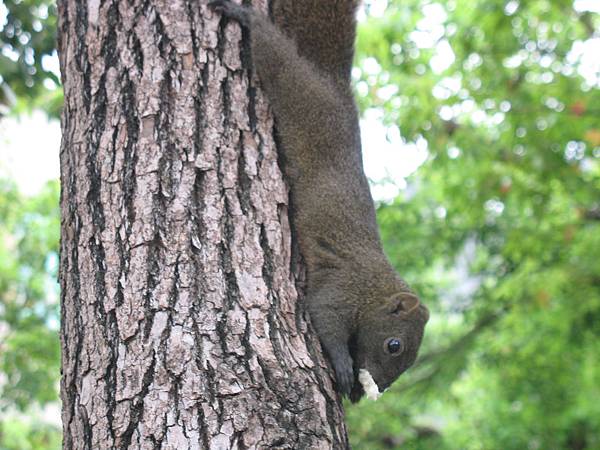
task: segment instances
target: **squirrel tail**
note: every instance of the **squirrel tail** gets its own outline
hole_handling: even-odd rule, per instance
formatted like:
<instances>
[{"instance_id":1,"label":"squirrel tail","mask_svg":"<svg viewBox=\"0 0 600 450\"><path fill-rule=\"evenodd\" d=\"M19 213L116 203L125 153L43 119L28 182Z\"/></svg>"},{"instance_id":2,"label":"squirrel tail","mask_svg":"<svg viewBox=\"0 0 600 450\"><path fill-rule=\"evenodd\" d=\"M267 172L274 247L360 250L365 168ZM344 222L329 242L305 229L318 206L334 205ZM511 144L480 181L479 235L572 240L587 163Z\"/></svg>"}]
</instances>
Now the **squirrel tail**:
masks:
<instances>
[{"instance_id":1,"label":"squirrel tail","mask_svg":"<svg viewBox=\"0 0 600 450\"><path fill-rule=\"evenodd\" d=\"M274 21L283 31L286 35L295 41L300 55L309 60L324 74L332 77L336 82L346 86L349 85L354 51L354 44L356 33L356 20L355 15L359 0L272 0L271 13Z\"/></svg>"}]
</instances>

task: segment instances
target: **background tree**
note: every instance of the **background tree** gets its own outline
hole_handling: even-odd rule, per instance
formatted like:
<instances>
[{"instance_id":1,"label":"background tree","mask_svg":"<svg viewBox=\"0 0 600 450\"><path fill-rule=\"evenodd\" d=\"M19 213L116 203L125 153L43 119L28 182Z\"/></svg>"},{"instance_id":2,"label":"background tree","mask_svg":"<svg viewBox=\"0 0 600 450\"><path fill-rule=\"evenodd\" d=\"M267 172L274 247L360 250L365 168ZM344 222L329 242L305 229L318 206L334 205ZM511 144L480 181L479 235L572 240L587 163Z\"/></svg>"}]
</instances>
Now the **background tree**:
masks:
<instances>
[{"instance_id":1,"label":"background tree","mask_svg":"<svg viewBox=\"0 0 600 450\"><path fill-rule=\"evenodd\" d=\"M54 0L1 0L0 8L0 114L4 114L11 110L23 111L32 107L42 108L52 116L57 117L62 103L62 91L59 87L60 81L57 75L54 59L56 55L56 5Z\"/></svg>"},{"instance_id":2,"label":"background tree","mask_svg":"<svg viewBox=\"0 0 600 450\"><path fill-rule=\"evenodd\" d=\"M237 24L223 22L201 2L174 1L90 2L63 0L58 3L59 51L65 98L61 155L61 306L62 370L61 391L65 448L345 448L347 440L341 408L315 334L306 326L292 271L301 269L293 256L287 212L287 191L278 166L271 116L239 49L246 43Z\"/></svg>"},{"instance_id":3,"label":"background tree","mask_svg":"<svg viewBox=\"0 0 600 450\"><path fill-rule=\"evenodd\" d=\"M56 205L58 198L58 183L50 183L41 194L33 198L24 198L11 181L0 179L0 397L0 449L19 450L55 448L61 440L57 428L41 423L35 408L56 400L56 385L59 379L58 302L58 289L55 281L58 264L58 243L59 217ZM30 420L21 420L8 412L31 415Z\"/></svg>"}]
</instances>

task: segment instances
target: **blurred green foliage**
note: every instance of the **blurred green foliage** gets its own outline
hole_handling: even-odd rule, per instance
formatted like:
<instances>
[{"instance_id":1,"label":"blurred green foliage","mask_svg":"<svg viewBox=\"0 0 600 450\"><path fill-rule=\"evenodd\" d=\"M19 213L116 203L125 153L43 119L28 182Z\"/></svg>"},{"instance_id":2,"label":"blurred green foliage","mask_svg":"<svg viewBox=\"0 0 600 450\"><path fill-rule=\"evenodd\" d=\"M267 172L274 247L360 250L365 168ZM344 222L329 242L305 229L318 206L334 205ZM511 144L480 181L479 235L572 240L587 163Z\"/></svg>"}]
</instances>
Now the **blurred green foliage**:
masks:
<instances>
[{"instance_id":1,"label":"blurred green foliage","mask_svg":"<svg viewBox=\"0 0 600 450\"><path fill-rule=\"evenodd\" d=\"M8 112L19 113L34 107L44 109L50 116L57 117L62 105L62 91L56 68L58 61L56 55L56 0L0 0L0 116Z\"/></svg>"},{"instance_id":2,"label":"blurred green foliage","mask_svg":"<svg viewBox=\"0 0 600 450\"><path fill-rule=\"evenodd\" d=\"M0 179L0 448L13 450L32 449L58 449L59 429L46 425L36 424L35 416L40 408L57 401L60 356L58 333L59 324L57 272L58 260L59 213L58 209L59 187L56 181L49 183L40 194L32 198L25 198L18 193L13 183Z\"/></svg>"},{"instance_id":3,"label":"blurred green foliage","mask_svg":"<svg viewBox=\"0 0 600 450\"><path fill-rule=\"evenodd\" d=\"M354 449L600 449L600 150L600 74L593 71L597 55L580 51L590 39L600 40L600 17L595 13L575 10L572 0L461 0L447 1L393 0L382 17L371 17L360 26L355 76L362 109L380 109L391 132L398 128L408 142L425 139L429 156L394 202L380 205L378 215L388 255L433 311L420 361L376 403L364 402L348 409L348 422Z\"/></svg>"},{"instance_id":4,"label":"blurred green foliage","mask_svg":"<svg viewBox=\"0 0 600 450\"><path fill-rule=\"evenodd\" d=\"M0 448L3 450L59 450L61 447L61 437L60 432L57 428L36 420L28 421L10 419L0 424Z\"/></svg>"},{"instance_id":5,"label":"blurred green foliage","mask_svg":"<svg viewBox=\"0 0 600 450\"><path fill-rule=\"evenodd\" d=\"M365 401L347 408L351 439L355 449L600 449L600 276L600 108L599 73L586 72L585 54L580 51L590 39L600 39L598 14L574 9L572 0L390 0L384 15L361 22L355 74L360 108L380 110L392 137L400 134L405 142L426 141L428 157L395 201L379 205L378 216L386 250L399 270L433 311L419 364L404 375L377 403ZM9 182L0 182L0 432L0 449L59 449L59 430L3 413L21 411L25 414L57 399L58 355L56 276L59 220L57 183L33 199L23 198ZM55 5L47 0L0 0L0 76L18 99L13 109L41 106L55 116L61 105L59 82L42 59L54 53ZM386 1L366 2L374 10ZM0 104L11 100L0 93ZM1 8L8 12L3 24Z\"/></svg>"},{"instance_id":6,"label":"blurred green foliage","mask_svg":"<svg viewBox=\"0 0 600 450\"><path fill-rule=\"evenodd\" d=\"M61 417L56 417L53 425L41 419L44 409L58 401L59 353L58 327L59 323L57 274L59 222L58 204L59 194L58 182L51 183L38 195L32 198L23 197L10 180L0 179L0 450L52 450L60 448L60 430L56 425ZM40 107L53 117L58 116L62 103L62 91L56 71L56 6L54 0L0 0L0 117L8 113L17 114Z\"/></svg>"}]
</instances>

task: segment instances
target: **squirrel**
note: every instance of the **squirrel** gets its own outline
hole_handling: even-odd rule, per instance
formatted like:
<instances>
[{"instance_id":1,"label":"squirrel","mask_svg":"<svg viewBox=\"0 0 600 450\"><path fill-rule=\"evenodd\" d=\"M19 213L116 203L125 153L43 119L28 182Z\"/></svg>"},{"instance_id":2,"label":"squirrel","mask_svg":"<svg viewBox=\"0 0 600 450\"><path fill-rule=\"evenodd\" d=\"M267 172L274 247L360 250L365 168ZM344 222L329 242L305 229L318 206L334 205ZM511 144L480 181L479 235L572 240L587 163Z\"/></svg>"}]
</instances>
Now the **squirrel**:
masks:
<instances>
[{"instance_id":1,"label":"squirrel","mask_svg":"<svg viewBox=\"0 0 600 450\"><path fill-rule=\"evenodd\" d=\"M335 372L338 392L356 402L366 395L374 400L415 361L429 314L428 310L395 271L383 251L376 221L375 208L362 162L359 118L351 84L351 72L356 32L356 11L359 0L272 0L271 12L274 22L253 8L226 0L215 0L207 4L211 9L237 22L249 31L252 63L272 108L280 141L285 176L288 181L293 208L291 214L301 253L306 263L307 279L305 298L312 323Z\"/></svg>"}]
</instances>

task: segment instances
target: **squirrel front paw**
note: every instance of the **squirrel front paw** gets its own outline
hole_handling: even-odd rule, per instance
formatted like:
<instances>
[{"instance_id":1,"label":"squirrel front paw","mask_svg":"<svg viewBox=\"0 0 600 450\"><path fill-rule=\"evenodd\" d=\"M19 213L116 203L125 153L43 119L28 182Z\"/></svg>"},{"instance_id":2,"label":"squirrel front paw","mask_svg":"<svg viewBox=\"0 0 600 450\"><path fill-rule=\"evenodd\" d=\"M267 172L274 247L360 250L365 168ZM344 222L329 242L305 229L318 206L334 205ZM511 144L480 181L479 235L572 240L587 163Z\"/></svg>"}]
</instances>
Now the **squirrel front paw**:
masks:
<instances>
[{"instance_id":1,"label":"squirrel front paw","mask_svg":"<svg viewBox=\"0 0 600 450\"><path fill-rule=\"evenodd\" d=\"M332 360L332 363L336 374L337 390L341 395L349 396L354 384L354 379L353 362L350 356L341 356Z\"/></svg>"},{"instance_id":2,"label":"squirrel front paw","mask_svg":"<svg viewBox=\"0 0 600 450\"><path fill-rule=\"evenodd\" d=\"M241 25L245 26L249 26L249 8L244 6L239 5L228 0L214 0L208 3L208 7L215 11L220 13L224 16L232 19L238 21Z\"/></svg>"}]
</instances>

